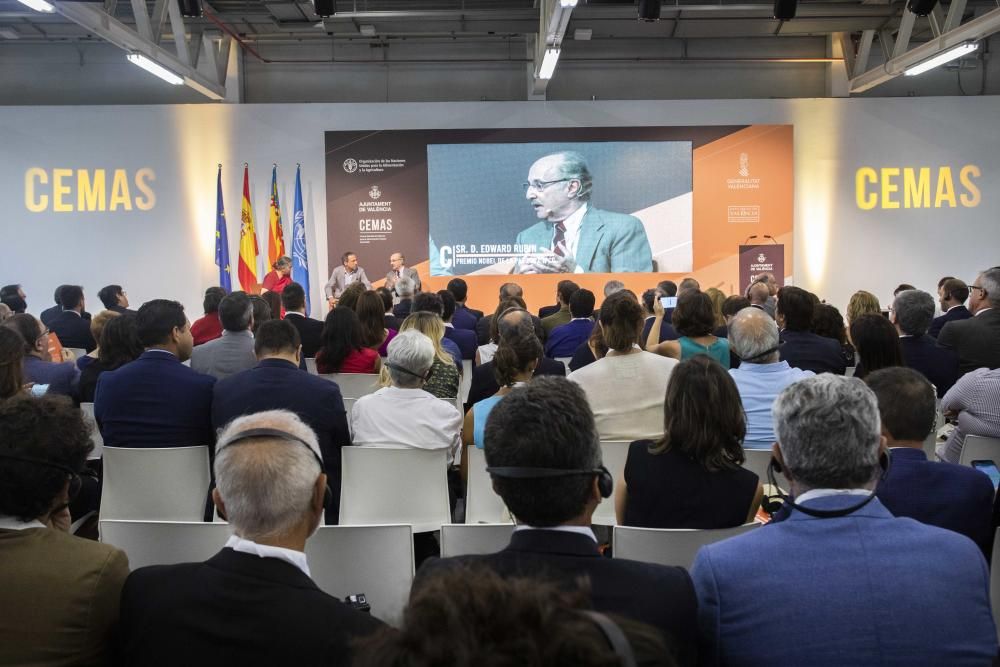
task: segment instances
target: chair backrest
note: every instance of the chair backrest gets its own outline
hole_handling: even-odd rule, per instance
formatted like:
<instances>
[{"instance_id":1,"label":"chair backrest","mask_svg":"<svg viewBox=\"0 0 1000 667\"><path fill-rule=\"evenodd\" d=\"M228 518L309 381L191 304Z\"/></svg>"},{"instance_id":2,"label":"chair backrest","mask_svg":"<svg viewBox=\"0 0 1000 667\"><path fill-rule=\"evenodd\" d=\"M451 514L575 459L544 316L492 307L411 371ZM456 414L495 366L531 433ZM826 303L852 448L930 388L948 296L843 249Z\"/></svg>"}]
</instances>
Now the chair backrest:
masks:
<instances>
[{"instance_id":1,"label":"chair backrest","mask_svg":"<svg viewBox=\"0 0 1000 667\"><path fill-rule=\"evenodd\" d=\"M312 578L320 588L329 594L342 600L348 595L363 593L371 606L373 615L390 624L398 625L409 594L414 574L414 558L412 532L410 525L361 525L322 526L307 542L306 551Z\"/></svg>"},{"instance_id":2,"label":"chair backrest","mask_svg":"<svg viewBox=\"0 0 1000 667\"><path fill-rule=\"evenodd\" d=\"M555 357L554 360L560 362L561 362L565 365L567 373L570 372L569 368L569 364L573 357Z\"/></svg>"},{"instance_id":3,"label":"chair backrest","mask_svg":"<svg viewBox=\"0 0 1000 667\"><path fill-rule=\"evenodd\" d=\"M66 348L73 354L75 359L79 359L86 355L87 351L83 348Z\"/></svg>"},{"instance_id":4,"label":"chair backrest","mask_svg":"<svg viewBox=\"0 0 1000 667\"><path fill-rule=\"evenodd\" d=\"M448 557L470 555L491 554L500 551L508 545L515 526L509 522L498 524L446 524L441 526L441 557Z\"/></svg>"},{"instance_id":5,"label":"chair backrest","mask_svg":"<svg viewBox=\"0 0 1000 667\"><path fill-rule=\"evenodd\" d=\"M616 484L622 479L629 446L629 441L602 441L601 444L603 464L611 474ZM614 505L614 496L606 498L598 506L592 518L592 524L601 525L613 526L617 524Z\"/></svg>"},{"instance_id":6,"label":"chair backrest","mask_svg":"<svg viewBox=\"0 0 1000 667\"><path fill-rule=\"evenodd\" d=\"M221 550L231 534L230 525L225 523L150 521L120 520L106 520L102 518L99 524L100 541L120 548L127 554L131 570L152 565L166 565L207 560Z\"/></svg>"},{"instance_id":7,"label":"chair backrest","mask_svg":"<svg viewBox=\"0 0 1000 667\"><path fill-rule=\"evenodd\" d=\"M342 476L340 514L340 523L362 525L403 523L412 525L414 533L440 530L440 525L451 522L447 476L446 450L429 450L405 447L343 447L342 452Z\"/></svg>"},{"instance_id":8,"label":"chair backrest","mask_svg":"<svg viewBox=\"0 0 1000 667\"><path fill-rule=\"evenodd\" d=\"M991 558L990 577L990 601L994 619L997 629L998 638L1000 635L1000 528L995 533Z\"/></svg>"},{"instance_id":9,"label":"chair backrest","mask_svg":"<svg viewBox=\"0 0 1000 667\"><path fill-rule=\"evenodd\" d=\"M466 524L486 524L507 523L511 522L510 514L503 501L493 489L492 481L486 470L486 464L484 450L474 447L467 447L467 455L468 477L466 488Z\"/></svg>"},{"instance_id":10,"label":"chair backrest","mask_svg":"<svg viewBox=\"0 0 1000 667\"><path fill-rule=\"evenodd\" d=\"M964 441L960 457L960 465L972 466L972 461L983 460L989 460L994 462L1000 467L1000 438L971 435L966 435Z\"/></svg>"},{"instance_id":11,"label":"chair backrest","mask_svg":"<svg viewBox=\"0 0 1000 667\"><path fill-rule=\"evenodd\" d=\"M358 398L343 398L346 415L349 421L353 407Z\"/></svg>"},{"instance_id":12,"label":"chair backrest","mask_svg":"<svg viewBox=\"0 0 1000 667\"><path fill-rule=\"evenodd\" d=\"M104 442L94 416L94 403L81 403L80 408L84 415L84 420L90 428L90 439L94 446L92 451L88 456L89 460L102 459Z\"/></svg>"},{"instance_id":13,"label":"chair backrest","mask_svg":"<svg viewBox=\"0 0 1000 667\"><path fill-rule=\"evenodd\" d=\"M462 366L463 370L459 390L459 396L461 404L464 404L468 399L471 386L473 371L473 360L462 360Z\"/></svg>"},{"instance_id":14,"label":"chair backrest","mask_svg":"<svg viewBox=\"0 0 1000 667\"><path fill-rule=\"evenodd\" d=\"M341 373L336 373L332 374L323 374L318 376L337 383L343 397L356 399L371 393L373 393L379 389L378 382L379 378L379 374Z\"/></svg>"},{"instance_id":15,"label":"chair backrest","mask_svg":"<svg viewBox=\"0 0 1000 667\"><path fill-rule=\"evenodd\" d=\"M735 528L704 530L682 529L658 529L617 526L613 529L613 551L614 557L672 566L680 566L690 569L700 547L715 542L745 533L756 528L762 524L750 523Z\"/></svg>"},{"instance_id":16,"label":"chair backrest","mask_svg":"<svg viewBox=\"0 0 1000 667\"><path fill-rule=\"evenodd\" d=\"M183 521L203 520L210 480L208 447L204 446L171 448L129 448L105 447L103 451L103 485L100 512L101 519Z\"/></svg>"},{"instance_id":17,"label":"chair backrest","mask_svg":"<svg viewBox=\"0 0 1000 667\"><path fill-rule=\"evenodd\" d=\"M769 485L767 470L772 457L772 451L769 449L744 449L745 461L741 466L755 473L763 485ZM776 482L780 489L787 492L789 489L789 483L783 472L776 472L774 476Z\"/></svg>"},{"instance_id":18,"label":"chair backrest","mask_svg":"<svg viewBox=\"0 0 1000 667\"><path fill-rule=\"evenodd\" d=\"M314 357L308 357L304 359L307 372L311 374L318 375L316 360Z\"/></svg>"}]
</instances>

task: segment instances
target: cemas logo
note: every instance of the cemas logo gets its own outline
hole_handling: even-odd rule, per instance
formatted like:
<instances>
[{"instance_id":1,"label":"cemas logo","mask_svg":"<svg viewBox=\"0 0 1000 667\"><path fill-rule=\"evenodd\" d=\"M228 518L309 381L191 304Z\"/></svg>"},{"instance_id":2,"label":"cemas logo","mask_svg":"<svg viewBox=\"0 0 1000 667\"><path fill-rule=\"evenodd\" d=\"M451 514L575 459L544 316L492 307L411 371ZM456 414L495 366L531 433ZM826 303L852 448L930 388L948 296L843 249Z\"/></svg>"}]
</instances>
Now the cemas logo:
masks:
<instances>
[{"instance_id":1,"label":"cemas logo","mask_svg":"<svg viewBox=\"0 0 1000 667\"><path fill-rule=\"evenodd\" d=\"M131 211L135 209L146 211L153 209L156 203L156 197L152 187L156 175L151 168L141 168L132 173L125 169L78 169L58 168L50 170L34 166L25 172L24 202L26 209L34 213L53 212L78 212Z\"/></svg>"},{"instance_id":2,"label":"cemas logo","mask_svg":"<svg viewBox=\"0 0 1000 667\"><path fill-rule=\"evenodd\" d=\"M856 204L860 210L914 208L954 208L958 207L975 208L982 202L981 190L974 180L982 177L979 166L969 164L957 169L957 183L955 171L950 166L930 167L862 167L857 169L855 177L856 193Z\"/></svg>"}]
</instances>

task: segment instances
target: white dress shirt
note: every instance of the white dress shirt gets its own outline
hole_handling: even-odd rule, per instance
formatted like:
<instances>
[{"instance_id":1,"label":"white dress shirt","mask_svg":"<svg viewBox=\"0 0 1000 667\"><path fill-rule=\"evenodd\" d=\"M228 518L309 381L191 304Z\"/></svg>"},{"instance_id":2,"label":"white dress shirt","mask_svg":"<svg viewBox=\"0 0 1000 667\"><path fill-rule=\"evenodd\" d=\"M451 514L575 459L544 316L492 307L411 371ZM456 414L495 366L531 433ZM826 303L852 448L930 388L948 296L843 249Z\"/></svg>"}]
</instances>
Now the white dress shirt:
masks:
<instances>
[{"instance_id":1,"label":"white dress shirt","mask_svg":"<svg viewBox=\"0 0 1000 667\"><path fill-rule=\"evenodd\" d=\"M463 418L453 402L440 399L421 389L392 387L386 387L358 399L351 410L350 421L353 444L359 446L391 447L400 446L434 450L446 449L448 465L452 464L460 450L461 442L460 436Z\"/></svg>"},{"instance_id":2,"label":"white dress shirt","mask_svg":"<svg viewBox=\"0 0 1000 667\"><path fill-rule=\"evenodd\" d=\"M797 504L802 504L811 499L839 495L871 495L872 489L838 489L820 488L807 491L794 499Z\"/></svg>"},{"instance_id":3,"label":"white dress shirt","mask_svg":"<svg viewBox=\"0 0 1000 667\"><path fill-rule=\"evenodd\" d=\"M538 527L530 526L522 524L517 524L513 532L537 530L542 530L562 532L581 534L588 537L597 543L597 539L592 529L586 526L566 526Z\"/></svg>"},{"instance_id":4,"label":"white dress shirt","mask_svg":"<svg viewBox=\"0 0 1000 667\"><path fill-rule=\"evenodd\" d=\"M305 553L285 548L260 544L240 537L234 534L230 537L224 546L238 552L257 556L261 558L274 558L290 563L311 578L310 572Z\"/></svg>"},{"instance_id":5,"label":"white dress shirt","mask_svg":"<svg viewBox=\"0 0 1000 667\"><path fill-rule=\"evenodd\" d=\"M35 519L25 522L12 516L0 515L0 529L5 530L22 530L36 528L47 528L46 525Z\"/></svg>"}]
</instances>

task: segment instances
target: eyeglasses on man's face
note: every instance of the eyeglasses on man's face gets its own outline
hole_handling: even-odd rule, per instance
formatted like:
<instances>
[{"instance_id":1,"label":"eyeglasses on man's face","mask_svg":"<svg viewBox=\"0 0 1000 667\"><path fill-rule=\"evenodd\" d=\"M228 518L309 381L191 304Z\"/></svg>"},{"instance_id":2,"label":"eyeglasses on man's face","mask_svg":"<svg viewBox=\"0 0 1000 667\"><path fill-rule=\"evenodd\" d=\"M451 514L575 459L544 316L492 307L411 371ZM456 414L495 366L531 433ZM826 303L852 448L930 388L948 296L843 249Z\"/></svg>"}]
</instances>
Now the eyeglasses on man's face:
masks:
<instances>
[{"instance_id":1,"label":"eyeglasses on man's face","mask_svg":"<svg viewBox=\"0 0 1000 667\"><path fill-rule=\"evenodd\" d=\"M564 178L555 180L545 181L535 180L531 181L527 181L522 184L524 190L526 193L529 189L533 189L539 191L543 190L554 184L568 181L573 179Z\"/></svg>"},{"instance_id":2,"label":"eyeglasses on man's face","mask_svg":"<svg viewBox=\"0 0 1000 667\"><path fill-rule=\"evenodd\" d=\"M986 291L983 287L976 285L973 285L969 286L970 291L973 290L978 290L982 293L986 293Z\"/></svg>"}]
</instances>

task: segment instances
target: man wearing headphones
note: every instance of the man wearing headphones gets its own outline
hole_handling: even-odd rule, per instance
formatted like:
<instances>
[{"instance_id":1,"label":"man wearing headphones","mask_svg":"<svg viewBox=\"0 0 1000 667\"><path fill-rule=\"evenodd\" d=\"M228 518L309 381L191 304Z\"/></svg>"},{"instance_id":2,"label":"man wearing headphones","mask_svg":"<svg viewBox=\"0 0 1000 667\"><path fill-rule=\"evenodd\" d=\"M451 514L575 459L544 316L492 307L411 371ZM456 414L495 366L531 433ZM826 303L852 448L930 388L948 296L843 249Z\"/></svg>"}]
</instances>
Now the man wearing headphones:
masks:
<instances>
[{"instance_id":1,"label":"man wearing headphones","mask_svg":"<svg viewBox=\"0 0 1000 667\"><path fill-rule=\"evenodd\" d=\"M791 511L786 519L700 549L692 571L700 603L699 618L704 645L711 651L705 664L748 665L872 666L877 665L989 665L997 655L997 638L988 596L989 574L982 553L968 537L907 518L894 518L875 496L875 487L888 463L875 394L860 380L823 373L789 385L776 399L773 410L777 442L773 449L772 470L785 472L793 498L783 498Z\"/></svg>"},{"instance_id":2,"label":"man wearing headphones","mask_svg":"<svg viewBox=\"0 0 1000 667\"><path fill-rule=\"evenodd\" d=\"M590 523L597 505L612 494L612 477L603 466L597 429L583 390L563 377L543 376L513 390L493 408L485 427L485 457L495 490L519 522L507 548L496 554L427 561L417 574L416 588L444 569L464 564L485 566L505 577L531 577L544 579L567 588L577 589L581 579L589 580L589 591L594 610L618 614L649 624L662 632L677 651L679 665L695 663L696 601L690 579L685 569L602 557Z\"/></svg>"}]
</instances>

